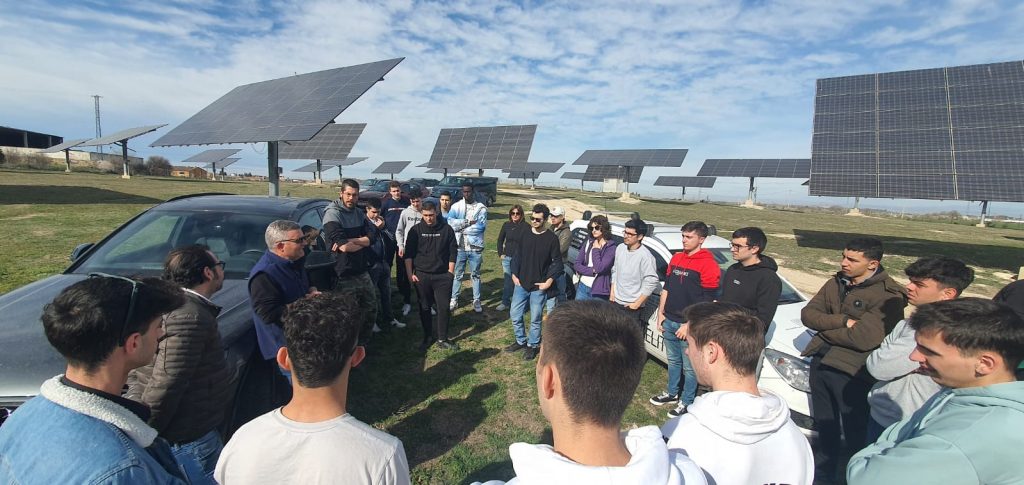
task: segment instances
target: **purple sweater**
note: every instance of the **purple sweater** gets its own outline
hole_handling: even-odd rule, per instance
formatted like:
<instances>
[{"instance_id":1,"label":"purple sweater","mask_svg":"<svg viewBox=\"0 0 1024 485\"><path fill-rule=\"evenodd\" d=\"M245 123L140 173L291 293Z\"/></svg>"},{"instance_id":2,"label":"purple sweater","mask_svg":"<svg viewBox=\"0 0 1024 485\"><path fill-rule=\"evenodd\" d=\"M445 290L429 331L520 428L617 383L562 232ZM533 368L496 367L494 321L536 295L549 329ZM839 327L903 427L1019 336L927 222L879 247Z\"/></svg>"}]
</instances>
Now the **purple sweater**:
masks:
<instances>
[{"instance_id":1,"label":"purple sweater","mask_svg":"<svg viewBox=\"0 0 1024 485\"><path fill-rule=\"evenodd\" d=\"M590 292L595 295L610 295L611 273L614 262L616 242L609 239L602 248L592 248L594 239L590 238L579 251L573 269L582 276L594 276L595 278ZM592 259L593 268L586 265L588 252L593 252Z\"/></svg>"}]
</instances>

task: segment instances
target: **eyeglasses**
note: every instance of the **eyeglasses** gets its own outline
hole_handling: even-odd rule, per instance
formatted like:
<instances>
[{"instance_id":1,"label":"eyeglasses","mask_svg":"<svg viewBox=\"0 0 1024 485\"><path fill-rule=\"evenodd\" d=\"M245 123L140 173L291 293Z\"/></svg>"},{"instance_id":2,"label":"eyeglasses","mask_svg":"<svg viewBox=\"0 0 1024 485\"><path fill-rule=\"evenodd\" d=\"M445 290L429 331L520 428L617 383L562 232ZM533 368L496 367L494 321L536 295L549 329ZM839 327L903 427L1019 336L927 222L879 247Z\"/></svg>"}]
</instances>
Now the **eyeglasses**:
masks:
<instances>
[{"instance_id":1,"label":"eyeglasses","mask_svg":"<svg viewBox=\"0 0 1024 485\"><path fill-rule=\"evenodd\" d=\"M634 232L625 232L624 230L623 235L625 237L637 237L638 235L638 233Z\"/></svg>"},{"instance_id":2,"label":"eyeglasses","mask_svg":"<svg viewBox=\"0 0 1024 485\"><path fill-rule=\"evenodd\" d=\"M535 217L531 217L532 222L541 223L545 222L543 217L539 218Z\"/></svg>"},{"instance_id":3,"label":"eyeglasses","mask_svg":"<svg viewBox=\"0 0 1024 485\"><path fill-rule=\"evenodd\" d=\"M87 274L89 278L107 278L119 280L127 282L132 285L132 289L127 311L119 332L118 346L123 346L126 337L124 334L133 316L136 304L136 298L138 291L138 286L144 284L136 280L118 275L96 272Z\"/></svg>"},{"instance_id":4,"label":"eyeglasses","mask_svg":"<svg viewBox=\"0 0 1024 485\"><path fill-rule=\"evenodd\" d=\"M748 248L751 246L747 245L743 245L732 243L730 245L732 250L738 250L742 248Z\"/></svg>"},{"instance_id":5,"label":"eyeglasses","mask_svg":"<svg viewBox=\"0 0 1024 485\"><path fill-rule=\"evenodd\" d=\"M302 237L293 239L288 239L277 241L277 243L292 242L290 243L301 244L306 244L308 240L309 239L305 236Z\"/></svg>"},{"instance_id":6,"label":"eyeglasses","mask_svg":"<svg viewBox=\"0 0 1024 485\"><path fill-rule=\"evenodd\" d=\"M211 266L215 267L219 266L222 270L224 270L226 266L226 262L224 261L219 261L213 265Z\"/></svg>"}]
</instances>

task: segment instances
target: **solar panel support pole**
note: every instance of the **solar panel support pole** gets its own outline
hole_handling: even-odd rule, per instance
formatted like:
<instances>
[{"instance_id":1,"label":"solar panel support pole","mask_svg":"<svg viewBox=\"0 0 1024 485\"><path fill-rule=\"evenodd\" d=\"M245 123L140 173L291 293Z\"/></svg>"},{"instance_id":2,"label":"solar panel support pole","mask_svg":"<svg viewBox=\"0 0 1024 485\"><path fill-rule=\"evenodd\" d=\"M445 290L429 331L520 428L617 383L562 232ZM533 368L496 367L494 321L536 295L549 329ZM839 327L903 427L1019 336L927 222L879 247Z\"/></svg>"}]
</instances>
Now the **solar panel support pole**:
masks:
<instances>
[{"instance_id":1,"label":"solar panel support pole","mask_svg":"<svg viewBox=\"0 0 1024 485\"><path fill-rule=\"evenodd\" d=\"M314 178L314 183L319 185L322 184L322 173L321 175L322 167L322 163L320 159L316 159L316 168ZM339 172L340 175L340 169Z\"/></svg>"},{"instance_id":2,"label":"solar panel support pole","mask_svg":"<svg viewBox=\"0 0 1024 485\"><path fill-rule=\"evenodd\" d=\"M748 195L747 199L744 204L744 206L752 207L755 205L754 200L755 187L754 183L755 177L749 177L748 191Z\"/></svg>"},{"instance_id":3,"label":"solar panel support pole","mask_svg":"<svg viewBox=\"0 0 1024 485\"><path fill-rule=\"evenodd\" d=\"M65 156L66 168L65 172L67 173L71 173L70 153L70 149L66 149L64 150Z\"/></svg>"},{"instance_id":4,"label":"solar panel support pole","mask_svg":"<svg viewBox=\"0 0 1024 485\"><path fill-rule=\"evenodd\" d=\"M126 179L130 179L130 170L129 165L127 143L127 139L117 143L122 146L123 166L123 173L122 178Z\"/></svg>"},{"instance_id":5,"label":"solar panel support pole","mask_svg":"<svg viewBox=\"0 0 1024 485\"><path fill-rule=\"evenodd\" d=\"M279 142L273 141L267 144L268 165L269 195L273 197L279 196L279 172L278 168L279 164Z\"/></svg>"},{"instance_id":6,"label":"solar panel support pole","mask_svg":"<svg viewBox=\"0 0 1024 485\"><path fill-rule=\"evenodd\" d=\"M980 220L979 224L977 224L977 227L986 227L986 219L988 208L989 201L982 201Z\"/></svg>"},{"instance_id":7,"label":"solar panel support pole","mask_svg":"<svg viewBox=\"0 0 1024 485\"><path fill-rule=\"evenodd\" d=\"M680 199L681 201L685 200L685 194L686 188L687 187L683 186L681 188L681 194Z\"/></svg>"}]
</instances>

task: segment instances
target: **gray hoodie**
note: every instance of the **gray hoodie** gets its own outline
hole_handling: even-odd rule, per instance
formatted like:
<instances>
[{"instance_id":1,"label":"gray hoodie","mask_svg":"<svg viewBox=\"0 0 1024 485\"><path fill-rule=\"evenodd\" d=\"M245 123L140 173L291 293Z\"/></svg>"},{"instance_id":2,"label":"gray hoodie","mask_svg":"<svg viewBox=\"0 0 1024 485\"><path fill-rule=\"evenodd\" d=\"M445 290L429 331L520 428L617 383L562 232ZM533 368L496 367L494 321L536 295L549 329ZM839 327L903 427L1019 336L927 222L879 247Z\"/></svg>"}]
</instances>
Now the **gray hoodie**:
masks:
<instances>
[{"instance_id":1,"label":"gray hoodie","mask_svg":"<svg viewBox=\"0 0 1024 485\"><path fill-rule=\"evenodd\" d=\"M885 338L879 347L868 356L866 363L867 370L878 381L867 395L871 417L884 428L908 417L923 406L926 401L943 389L929 377L915 372L919 367L918 363L910 360L909 356L916 346L915 331L909 326L909 320L905 319L900 321Z\"/></svg>"},{"instance_id":2,"label":"gray hoodie","mask_svg":"<svg viewBox=\"0 0 1024 485\"><path fill-rule=\"evenodd\" d=\"M396 240L398 248L404 252L405 244L408 233L411 229L414 226L422 220L422 216L419 210L410 205L410 206L402 210L395 232Z\"/></svg>"}]
</instances>

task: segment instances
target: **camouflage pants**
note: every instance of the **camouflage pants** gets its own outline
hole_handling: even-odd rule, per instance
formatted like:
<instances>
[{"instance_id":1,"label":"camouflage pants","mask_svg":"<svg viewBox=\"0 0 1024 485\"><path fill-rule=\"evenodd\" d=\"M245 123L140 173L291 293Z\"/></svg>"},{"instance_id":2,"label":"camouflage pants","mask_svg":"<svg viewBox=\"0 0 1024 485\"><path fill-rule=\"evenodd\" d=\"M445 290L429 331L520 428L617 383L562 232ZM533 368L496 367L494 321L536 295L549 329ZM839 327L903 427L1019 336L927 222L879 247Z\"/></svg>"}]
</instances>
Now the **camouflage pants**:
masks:
<instances>
[{"instance_id":1,"label":"camouflage pants","mask_svg":"<svg viewBox=\"0 0 1024 485\"><path fill-rule=\"evenodd\" d=\"M359 343L369 342L373 326L377 321L380 310L380 296L368 273L364 272L358 275L337 277L333 291L340 293L349 293L355 297L359 306L364 309L362 325L360 327Z\"/></svg>"}]
</instances>

